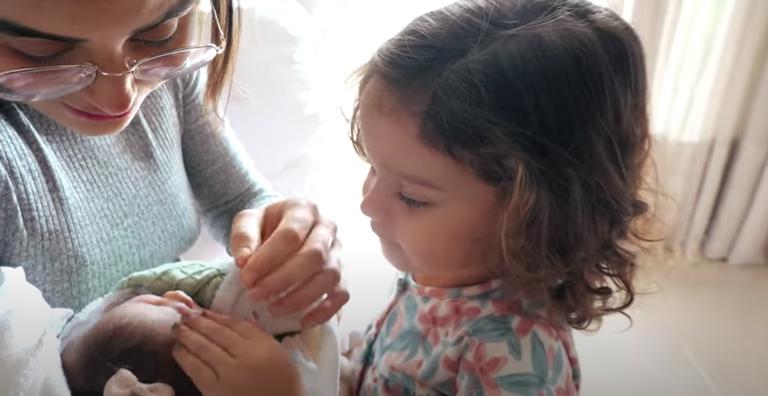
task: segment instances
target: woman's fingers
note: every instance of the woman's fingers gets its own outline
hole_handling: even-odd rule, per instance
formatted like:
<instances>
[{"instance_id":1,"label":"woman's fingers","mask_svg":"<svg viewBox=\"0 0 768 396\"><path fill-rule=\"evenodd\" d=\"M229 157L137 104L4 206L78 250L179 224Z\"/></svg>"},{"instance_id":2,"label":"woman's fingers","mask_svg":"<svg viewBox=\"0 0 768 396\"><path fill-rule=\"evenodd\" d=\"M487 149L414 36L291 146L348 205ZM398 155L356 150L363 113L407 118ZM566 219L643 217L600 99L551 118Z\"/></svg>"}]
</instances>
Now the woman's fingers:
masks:
<instances>
[{"instance_id":1,"label":"woman's fingers","mask_svg":"<svg viewBox=\"0 0 768 396\"><path fill-rule=\"evenodd\" d=\"M311 285L320 286L320 290L310 290L305 294L310 295L303 301L297 302L293 301L289 302L288 310L296 311L309 305L334 287L340 280L341 276L337 260L337 249L331 248L335 241L336 225L332 222L323 220L317 223L306 238L303 244L284 264L258 281L257 288L250 290L250 296L255 300L270 299L278 296L294 288L304 289Z\"/></svg>"},{"instance_id":2,"label":"woman's fingers","mask_svg":"<svg viewBox=\"0 0 768 396\"><path fill-rule=\"evenodd\" d=\"M334 288L332 292L328 293L326 297L317 307L303 317L300 325L304 328L308 328L330 320L334 315L338 313L343 306L348 302L350 297L349 292L340 284Z\"/></svg>"},{"instance_id":3,"label":"woman's fingers","mask_svg":"<svg viewBox=\"0 0 768 396\"><path fill-rule=\"evenodd\" d=\"M232 225L230 240L230 251L235 260L236 265L242 268L254 252L261 242L261 226L264 213L261 209L243 210L235 216Z\"/></svg>"},{"instance_id":4,"label":"woman's fingers","mask_svg":"<svg viewBox=\"0 0 768 396\"><path fill-rule=\"evenodd\" d=\"M240 265L242 283L253 300L274 300L270 307L273 314L280 316L301 311L315 304L313 310L303 319L306 326L329 320L349 300L349 294L341 282L341 266L338 256L339 244L336 238L337 227L334 223L321 217L315 205L307 201L295 200L286 200L267 206L260 218L260 237L263 242L259 247L254 249L244 265ZM252 214L247 213L239 217L237 229L243 228ZM233 247L236 239L254 241L253 237L235 237L235 235L255 234L252 230L233 235Z\"/></svg>"},{"instance_id":5,"label":"woman's fingers","mask_svg":"<svg viewBox=\"0 0 768 396\"><path fill-rule=\"evenodd\" d=\"M307 237L315 226L319 216L316 205L301 201L286 201L267 208L265 212L262 237L264 238L262 245L252 254L242 270L242 276L243 286L247 288L251 287L262 278L273 271L301 249ZM275 223L275 218L280 219L272 231L270 223Z\"/></svg>"},{"instance_id":6,"label":"woman's fingers","mask_svg":"<svg viewBox=\"0 0 768 396\"><path fill-rule=\"evenodd\" d=\"M219 378L216 371L182 345L177 343L173 348L172 353L173 357L181 368L189 377L197 388L204 392L208 389L215 385Z\"/></svg>"}]
</instances>

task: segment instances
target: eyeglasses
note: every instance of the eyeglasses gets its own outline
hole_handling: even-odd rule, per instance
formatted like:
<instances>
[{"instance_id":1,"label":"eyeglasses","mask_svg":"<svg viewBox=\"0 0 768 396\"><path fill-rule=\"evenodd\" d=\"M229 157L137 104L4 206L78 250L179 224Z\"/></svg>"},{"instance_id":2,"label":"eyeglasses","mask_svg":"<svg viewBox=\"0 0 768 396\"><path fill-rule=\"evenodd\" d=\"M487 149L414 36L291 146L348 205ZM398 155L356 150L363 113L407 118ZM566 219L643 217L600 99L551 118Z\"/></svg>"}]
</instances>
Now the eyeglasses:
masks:
<instances>
[{"instance_id":1,"label":"eyeglasses","mask_svg":"<svg viewBox=\"0 0 768 396\"><path fill-rule=\"evenodd\" d=\"M179 48L167 51L136 61L131 61L129 69L118 73L104 72L95 65L88 63L76 65L63 65L17 69L0 73L0 100L28 102L54 99L83 89L93 83L98 76L117 77L132 74L135 80L150 83L160 83L195 71L209 64L214 58L225 50L225 36L214 8L211 11L218 33L219 44L208 44Z\"/></svg>"}]
</instances>

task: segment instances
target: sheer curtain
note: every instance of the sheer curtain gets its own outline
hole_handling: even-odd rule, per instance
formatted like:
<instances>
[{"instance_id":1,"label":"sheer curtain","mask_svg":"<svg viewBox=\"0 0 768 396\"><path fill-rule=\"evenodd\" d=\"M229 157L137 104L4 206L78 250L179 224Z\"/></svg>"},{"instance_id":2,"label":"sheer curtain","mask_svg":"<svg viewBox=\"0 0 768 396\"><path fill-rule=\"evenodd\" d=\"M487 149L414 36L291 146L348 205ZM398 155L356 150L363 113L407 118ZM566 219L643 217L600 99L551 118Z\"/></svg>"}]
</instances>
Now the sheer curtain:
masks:
<instances>
[{"instance_id":1,"label":"sheer curtain","mask_svg":"<svg viewBox=\"0 0 768 396\"><path fill-rule=\"evenodd\" d=\"M768 259L768 108L768 2L761 0L646 0L637 2L624 1L626 16L638 29L647 51L652 80L652 126L655 137L654 155L662 191L669 197L659 205L659 214L666 224L666 246L689 257L722 260L732 264L765 264Z\"/></svg>"}]
</instances>

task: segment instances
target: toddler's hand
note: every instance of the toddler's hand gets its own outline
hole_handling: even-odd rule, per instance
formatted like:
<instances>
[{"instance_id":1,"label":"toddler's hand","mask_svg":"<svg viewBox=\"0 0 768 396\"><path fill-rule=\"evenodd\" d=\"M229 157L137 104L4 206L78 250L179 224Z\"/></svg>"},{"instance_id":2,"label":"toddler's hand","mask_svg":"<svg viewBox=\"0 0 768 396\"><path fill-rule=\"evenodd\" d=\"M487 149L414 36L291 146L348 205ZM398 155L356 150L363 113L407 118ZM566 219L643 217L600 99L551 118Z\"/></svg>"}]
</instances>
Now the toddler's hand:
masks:
<instances>
[{"instance_id":1,"label":"toddler's hand","mask_svg":"<svg viewBox=\"0 0 768 396\"><path fill-rule=\"evenodd\" d=\"M215 313L211 311L204 311L203 315L194 315L187 317L175 331L177 342L173 351L173 357L205 396L272 395L276 396L301 395L301 385L297 370L292 363L288 354L272 336L258 328L255 324Z\"/></svg>"}]
</instances>

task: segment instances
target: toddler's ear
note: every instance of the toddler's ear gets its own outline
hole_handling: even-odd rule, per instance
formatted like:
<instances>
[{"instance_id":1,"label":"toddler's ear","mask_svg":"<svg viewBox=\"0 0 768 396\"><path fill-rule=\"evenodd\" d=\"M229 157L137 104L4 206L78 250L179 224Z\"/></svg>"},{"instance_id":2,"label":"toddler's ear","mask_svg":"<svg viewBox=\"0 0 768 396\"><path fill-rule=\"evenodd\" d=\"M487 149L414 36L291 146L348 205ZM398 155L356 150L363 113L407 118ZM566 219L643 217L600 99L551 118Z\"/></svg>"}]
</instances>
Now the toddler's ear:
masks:
<instances>
[{"instance_id":1,"label":"toddler's ear","mask_svg":"<svg viewBox=\"0 0 768 396\"><path fill-rule=\"evenodd\" d=\"M190 308L196 308L197 306L193 299L187 295L187 294L180 290L172 290L174 291L169 291L163 294L163 298L165 298L183 303Z\"/></svg>"}]
</instances>

